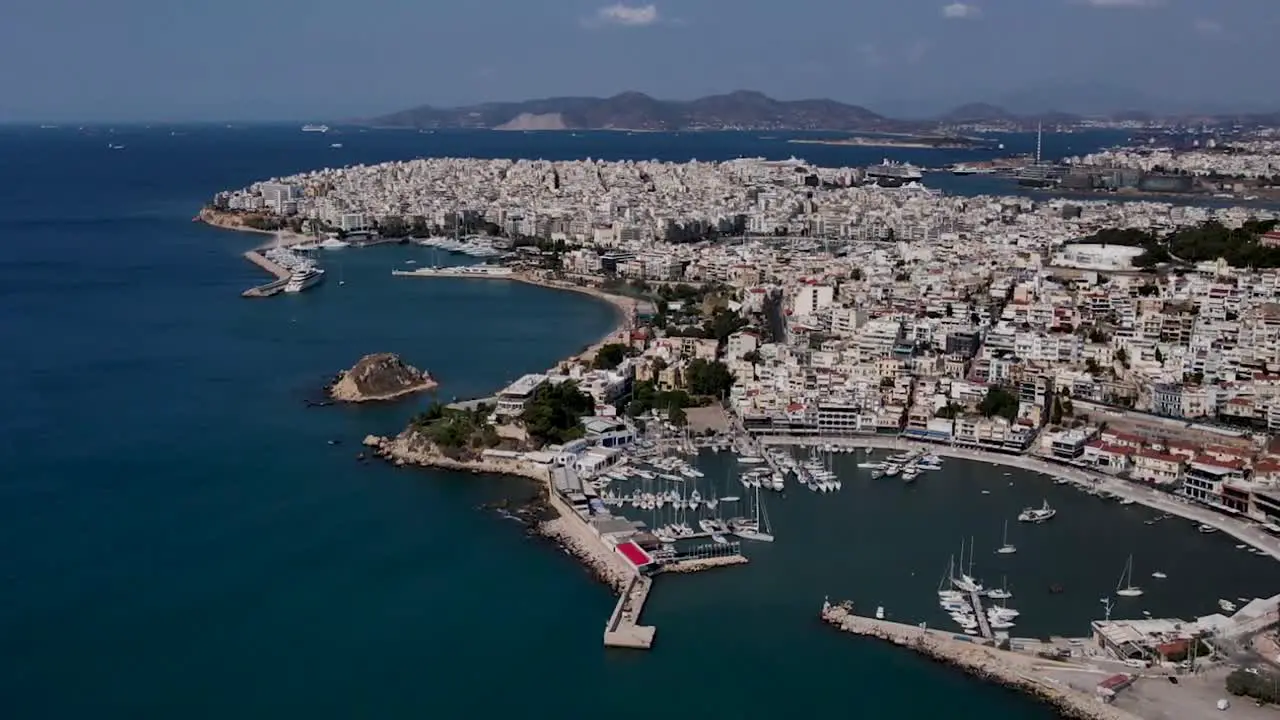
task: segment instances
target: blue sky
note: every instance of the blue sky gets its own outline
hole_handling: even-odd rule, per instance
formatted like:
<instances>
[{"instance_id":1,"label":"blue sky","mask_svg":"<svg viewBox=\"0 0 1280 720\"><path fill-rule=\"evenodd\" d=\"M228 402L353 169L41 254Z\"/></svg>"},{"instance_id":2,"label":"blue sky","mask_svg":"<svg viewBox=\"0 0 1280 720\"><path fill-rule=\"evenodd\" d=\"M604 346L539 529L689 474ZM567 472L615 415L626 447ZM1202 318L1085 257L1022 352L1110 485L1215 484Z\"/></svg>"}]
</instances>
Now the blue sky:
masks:
<instances>
[{"instance_id":1,"label":"blue sky","mask_svg":"<svg viewBox=\"0 0 1280 720\"><path fill-rule=\"evenodd\" d=\"M891 114L921 114L976 100L1031 106L1054 101L1064 109L1090 111L1089 105L1217 106L1280 109L1280 0L975 0L966 3L925 0L636 0L593 2L589 0L266 0L175 2L170 0L5 0L0 32L0 121L85 120L324 119L369 115L422 104L447 105L559 95L606 95L633 89L664 98L686 98L738 89L756 89L779 98L830 97Z\"/></svg>"}]
</instances>

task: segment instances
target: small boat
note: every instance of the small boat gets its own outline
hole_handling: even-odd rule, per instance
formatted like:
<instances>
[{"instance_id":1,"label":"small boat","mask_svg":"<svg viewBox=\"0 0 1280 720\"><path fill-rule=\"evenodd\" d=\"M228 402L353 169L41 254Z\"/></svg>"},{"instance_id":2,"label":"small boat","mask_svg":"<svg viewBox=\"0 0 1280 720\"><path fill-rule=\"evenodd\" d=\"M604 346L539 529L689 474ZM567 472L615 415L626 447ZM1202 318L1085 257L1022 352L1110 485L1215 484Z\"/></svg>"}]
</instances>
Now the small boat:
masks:
<instances>
[{"instance_id":1,"label":"small boat","mask_svg":"<svg viewBox=\"0 0 1280 720\"><path fill-rule=\"evenodd\" d=\"M1218 602L1219 607L1225 612L1231 613L1235 611L1238 607L1234 603L1228 600L1224 599L1220 599Z\"/></svg>"},{"instance_id":2,"label":"small boat","mask_svg":"<svg viewBox=\"0 0 1280 720\"><path fill-rule=\"evenodd\" d=\"M1160 571L1156 571L1150 574L1152 578L1159 579L1163 579L1167 578L1167 574Z\"/></svg>"},{"instance_id":3,"label":"small boat","mask_svg":"<svg viewBox=\"0 0 1280 720\"><path fill-rule=\"evenodd\" d=\"M1002 546L996 550L996 553L1001 554L1011 554L1016 553L1017 549L1016 547L1008 542L1007 531L1007 519L1004 524L1002 542Z\"/></svg>"},{"instance_id":4,"label":"small boat","mask_svg":"<svg viewBox=\"0 0 1280 720\"><path fill-rule=\"evenodd\" d=\"M875 613L875 618L878 620L883 620L885 617L885 612L883 606L877 606Z\"/></svg>"},{"instance_id":5,"label":"small boat","mask_svg":"<svg viewBox=\"0 0 1280 720\"><path fill-rule=\"evenodd\" d=\"M1198 532L1204 534L1208 534L1212 533L1217 532L1217 528L1206 524L1200 524L1197 528Z\"/></svg>"},{"instance_id":6,"label":"small boat","mask_svg":"<svg viewBox=\"0 0 1280 720\"><path fill-rule=\"evenodd\" d=\"M1027 507L1018 515L1017 519L1022 522L1041 523L1053 518L1056 514L1056 510L1050 507L1046 499L1041 508L1035 508Z\"/></svg>"}]
</instances>

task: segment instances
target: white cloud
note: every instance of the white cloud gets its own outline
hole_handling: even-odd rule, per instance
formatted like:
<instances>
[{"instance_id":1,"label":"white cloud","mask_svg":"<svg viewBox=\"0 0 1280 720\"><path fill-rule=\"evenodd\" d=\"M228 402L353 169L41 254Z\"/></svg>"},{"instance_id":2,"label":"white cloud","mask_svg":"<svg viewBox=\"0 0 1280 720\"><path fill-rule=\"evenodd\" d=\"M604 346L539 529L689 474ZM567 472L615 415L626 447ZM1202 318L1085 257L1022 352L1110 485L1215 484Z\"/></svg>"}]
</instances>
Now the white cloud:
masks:
<instances>
[{"instance_id":1,"label":"white cloud","mask_svg":"<svg viewBox=\"0 0 1280 720\"><path fill-rule=\"evenodd\" d=\"M1198 32L1205 34L1217 34L1223 32L1224 26L1219 22L1214 20L1201 18L1196 20L1193 24L1193 28Z\"/></svg>"},{"instance_id":2,"label":"white cloud","mask_svg":"<svg viewBox=\"0 0 1280 720\"><path fill-rule=\"evenodd\" d=\"M1163 0L1082 0L1088 5L1100 8L1134 8L1155 7L1163 4Z\"/></svg>"},{"instance_id":3,"label":"white cloud","mask_svg":"<svg viewBox=\"0 0 1280 720\"><path fill-rule=\"evenodd\" d=\"M650 26L658 22L660 18L658 10L655 4L631 6L621 3L603 7L598 9L595 14L586 24L595 27L609 25L613 26L636 27Z\"/></svg>"},{"instance_id":4,"label":"white cloud","mask_svg":"<svg viewBox=\"0 0 1280 720\"><path fill-rule=\"evenodd\" d=\"M981 9L977 6L960 2L954 2L943 7L942 12L943 17L950 19L969 19L978 17L981 13Z\"/></svg>"}]
</instances>

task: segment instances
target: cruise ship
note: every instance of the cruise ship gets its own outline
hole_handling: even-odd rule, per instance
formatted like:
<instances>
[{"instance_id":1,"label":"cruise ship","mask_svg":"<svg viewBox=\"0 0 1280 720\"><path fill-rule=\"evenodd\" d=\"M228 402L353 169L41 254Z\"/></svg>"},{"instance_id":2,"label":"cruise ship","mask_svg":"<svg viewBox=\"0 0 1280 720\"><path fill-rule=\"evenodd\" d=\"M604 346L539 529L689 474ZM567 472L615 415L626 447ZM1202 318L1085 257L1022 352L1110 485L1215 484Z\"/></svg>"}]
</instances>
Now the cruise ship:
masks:
<instances>
[{"instance_id":1,"label":"cruise ship","mask_svg":"<svg viewBox=\"0 0 1280 720\"><path fill-rule=\"evenodd\" d=\"M298 293L316 285L323 281L325 270L314 267L305 267L293 272L284 287L284 292L289 293Z\"/></svg>"},{"instance_id":2,"label":"cruise ship","mask_svg":"<svg viewBox=\"0 0 1280 720\"><path fill-rule=\"evenodd\" d=\"M315 132L324 133L328 132L330 128L326 125L322 124L307 124L301 127L303 132Z\"/></svg>"},{"instance_id":3,"label":"cruise ship","mask_svg":"<svg viewBox=\"0 0 1280 720\"><path fill-rule=\"evenodd\" d=\"M863 170L867 179L873 180L882 185L903 184L921 180L923 176L920 169L910 164L897 163L886 159L881 164L869 166Z\"/></svg>"}]
</instances>

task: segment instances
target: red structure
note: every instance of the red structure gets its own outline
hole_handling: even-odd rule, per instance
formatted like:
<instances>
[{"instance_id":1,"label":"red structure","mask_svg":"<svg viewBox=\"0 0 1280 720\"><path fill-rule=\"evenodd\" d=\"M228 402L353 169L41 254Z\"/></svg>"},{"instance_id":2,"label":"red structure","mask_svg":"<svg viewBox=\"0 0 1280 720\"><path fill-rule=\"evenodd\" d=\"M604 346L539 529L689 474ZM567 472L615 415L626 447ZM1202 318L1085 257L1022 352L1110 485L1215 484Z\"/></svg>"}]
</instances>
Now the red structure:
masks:
<instances>
[{"instance_id":1,"label":"red structure","mask_svg":"<svg viewBox=\"0 0 1280 720\"><path fill-rule=\"evenodd\" d=\"M634 542L629 541L619 544L616 548L619 554L623 556L626 561L638 570L653 563L653 558L642 548Z\"/></svg>"}]
</instances>

